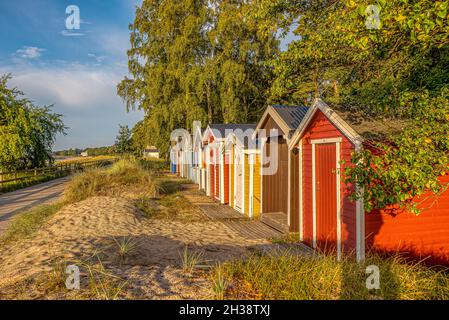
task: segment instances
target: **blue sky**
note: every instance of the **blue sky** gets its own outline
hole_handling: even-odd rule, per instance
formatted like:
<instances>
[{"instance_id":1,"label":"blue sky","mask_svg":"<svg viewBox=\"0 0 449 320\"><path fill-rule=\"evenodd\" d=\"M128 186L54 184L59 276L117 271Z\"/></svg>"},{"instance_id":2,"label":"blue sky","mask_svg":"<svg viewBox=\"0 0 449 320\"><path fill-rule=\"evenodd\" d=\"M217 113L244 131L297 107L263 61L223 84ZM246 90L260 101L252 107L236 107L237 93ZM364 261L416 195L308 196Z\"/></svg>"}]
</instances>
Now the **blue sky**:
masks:
<instances>
[{"instance_id":1,"label":"blue sky","mask_svg":"<svg viewBox=\"0 0 449 320\"><path fill-rule=\"evenodd\" d=\"M127 73L127 60L126 51L129 47L129 37L128 24L133 21L135 5L139 4L140 0L74 0L70 1L52 0L21 0L19 1L0 1L0 74L12 73L13 77L11 84L24 91L27 97L40 105L54 104L53 110L64 115L64 121L69 128L67 136L58 136L54 150L76 147L100 146L113 144L119 124L133 125L144 116L139 111L126 113L123 102L116 94L116 85ZM66 31L65 21L68 16L65 12L67 6L73 4L79 6L81 21L80 30Z\"/></svg>"},{"instance_id":2,"label":"blue sky","mask_svg":"<svg viewBox=\"0 0 449 320\"><path fill-rule=\"evenodd\" d=\"M58 136L54 149L80 148L110 145L114 143L119 124L126 124L130 127L143 118L143 112L139 111L126 112L123 102L116 94L116 85L128 73L126 51L129 47L129 34L128 25L133 21L135 6L140 4L142 0L24 0L8 1L0 0L0 74L12 73L13 78L10 83L23 91L27 97L39 105L54 105L53 110L63 115L65 124L70 128L66 136ZM79 30L66 30L66 7L75 4L80 10L81 25ZM290 36L283 42L283 48L289 40Z\"/></svg>"}]
</instances>

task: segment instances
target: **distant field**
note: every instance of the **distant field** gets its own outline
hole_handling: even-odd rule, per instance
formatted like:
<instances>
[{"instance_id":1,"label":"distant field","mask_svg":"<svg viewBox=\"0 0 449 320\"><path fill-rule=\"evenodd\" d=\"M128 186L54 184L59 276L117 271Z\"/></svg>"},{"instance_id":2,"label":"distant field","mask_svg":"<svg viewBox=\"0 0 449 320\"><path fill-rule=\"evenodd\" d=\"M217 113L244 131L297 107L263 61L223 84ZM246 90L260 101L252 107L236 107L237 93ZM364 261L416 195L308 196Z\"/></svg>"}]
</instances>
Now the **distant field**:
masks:
<instances>
[{"instance_id":1,"label":"distant field","mask_svg":"<svg viewBox=\"0 0 449 320\"><path fill-rule=\"evenodd\" d=\"M82 156L70 157L55 157L55 163L76 163L88 161L94 161L99 160L97 161L103 160L107 160L117 158L117 156L108 155L104 155L104 156L81 157Z\"/></svg>"},{"instance_id":2,"label":"distant field","mask_svg":"<svg viewBox=\"0 0 449 320\"><path fill-rule=\"evenodd\" d=\"M56 160L54 165L49 167L32 169L12 172L8 172L0 174L0 194L2 193L9 192L24 188L51 180L66 176L71 173L77 171L82 170L88 167L92 167L101 166L113 162L118 157L108 156L98 156L96 157L81 157L61 159Z\"/></svg>"}]
</instances>

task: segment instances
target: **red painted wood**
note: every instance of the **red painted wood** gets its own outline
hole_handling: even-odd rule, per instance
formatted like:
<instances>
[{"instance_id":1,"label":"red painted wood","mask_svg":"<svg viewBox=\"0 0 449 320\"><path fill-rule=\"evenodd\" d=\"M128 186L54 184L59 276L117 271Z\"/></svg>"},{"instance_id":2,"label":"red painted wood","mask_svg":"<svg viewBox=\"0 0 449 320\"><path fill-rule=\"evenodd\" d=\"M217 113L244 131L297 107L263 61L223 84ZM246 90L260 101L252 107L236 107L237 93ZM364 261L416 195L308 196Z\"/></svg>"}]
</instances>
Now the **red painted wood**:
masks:
<instances>
[{"instance_id":1,"label":"red painted wood","mask_svg":"<svg viewBox=\"0 0 449 320\"><path fill-rule=\"evenodd\" d=\"M439 196L439 197L429 192L413 200L422 210L421 214L417 216L402 210L400 210L396 207L391 207L380 211L376 211L366 214L365 223L366 243L367 249L373 249L378 251L394 253L399 251L406 252L408 256L414 259L422 259L429 257L426 262L430 264L449 264L449 188ZM442 176L439 181L444 185L449 184L449 176Z\"/></svg>"},{"instance_id":2,"label":"red painted wood","mask_svg":"<svg viewBox=\"0 0 449 320\"><path fill-rule=\"evenodd\" d=\"M230 159L229 154L225 154L224 173L224 178L223 176L224 182L224 203L227 204L229 203L229 191L230 193L229 186L229 163Z\"/></svg>"},{"instance_id":3,"label":"red painted wood","mask_svg":"<svg viewBox=\"0 0 449 320\"><path fill-rule=\"evenodd\" d=\"M317 144L315 147L315 158L316 162L315 169L316 183L315 187L316 193L316 231L317 247L323 251L334 250L336 245L337 239L336 226L337 228L337 199L336 195L337 191L336 184L336 146L334 142L333 144Z\"/></svg>"},{"instance_id":4,"label":"red painted wood","mask_svg":"<svg viewBox=\"0 0 449 320\"><path fill-rule=\"evenodd\" d=\"M210 188L210 196L213 197L215 196L215 175L214 154L213 150L210 150L210 159L209 170Z\"/></svg>"},{"instance_id":5,"label":"red painted wood","mask_svg":"<svg viewBox=\"0 0 449 320\"><path fill-rule=\"evenodd\" d=\"M214 166L215 165L211 164L209 166L209 170L210 188L210 196L213 197L215 196L215 179L214 170Z\"/></svg>"},{"instance_id":6,"label":"red painted wood","mask_svg":"<svg viewBox=\"0 0 449 320\"><path fill-rule=\"evenodd\" d=\"M215 153L215 163L214 167L215 179L215 195L214 193L215 199L220 200L220 179L221 179L220 175L219 154L218 150L216 150Z\"/></svg>"},{"instance_id":7,"label":"red painted wood","mask_svg":"<svg viewBox=\"0 0 449 320\"><path fill-rule=\"evenodd\" d=\"M215 162L214 151L212 148L209 152L210 159L209 170L208 175L209 173L210 196L213 197L215 196L215 168L214 164ZM213 143L214 139L213 135L212 137L211 135L208 140L209 144Z\"/></svg>"},{"instance_id":8,"label":"red painted wood","mask_svg":"<svg viewBox=\"0 0 449 320\"><path fill-rule=\"evenodd\" d=\"M307 128L303 137L303 154L302 158L303 174L302 197L303 195L303 234L304 242L311 246L313 237L313 204L312 193L312 148L311 139L336 138L341 138L340 151L339 159L345 160L345 164L341 164L341 172L344 172L346 166L350 165L351 154L354 150L354 146L326 117L322 112L318 111ZM349 196L352 186L344 184L344 179L342 176L342 181L340 186L341 200L341 238L343 250L350 251L356 249L356 203L349 200ZM290 213L299 215L299 208L294 208ZM299 194L292 194L292 197L299 197ZM299 204L300 201L294 201Z\"/></svg>"},{"instance_id":9,"label":"red painted wood","mask_svg":"<svg viewBox=\"0 0 449 320\"><path fill-rule=\"evenodd\" d=\"M371 249L388 253L405 252L413 259L419 259L431 257L425 261L431 264L449 264L449 188L438 197L429 192L413 200L421 205L422 212L418 217L400 210L396 207L391 207L386 209L365 214L365 228L366 246L367 252ZM312 147L309 140L340 137L342 138L340 159L344 159L346 163L341 165L341 174L345 169L350 164L351 154L354 150L352 143L337 129L330 122L319 110L312 120L303 137L303 155L301 160L303 167L303 228L304 242L311 245L313 235L312 210ZM348 200L353 186L344 184L344 178L342 174L341 193L341 220L342 226L341 231L343 248L347 251L354 250L356 246L356 207L355 202ZM444 176L439 179L444 185L449 184L449 176ZM291 214L299 214L299 209L294 207ZM319 215L317 221L318 233L320 226ZM292 204L299 203L293 200Z\"/></svg>"}]
</instances>

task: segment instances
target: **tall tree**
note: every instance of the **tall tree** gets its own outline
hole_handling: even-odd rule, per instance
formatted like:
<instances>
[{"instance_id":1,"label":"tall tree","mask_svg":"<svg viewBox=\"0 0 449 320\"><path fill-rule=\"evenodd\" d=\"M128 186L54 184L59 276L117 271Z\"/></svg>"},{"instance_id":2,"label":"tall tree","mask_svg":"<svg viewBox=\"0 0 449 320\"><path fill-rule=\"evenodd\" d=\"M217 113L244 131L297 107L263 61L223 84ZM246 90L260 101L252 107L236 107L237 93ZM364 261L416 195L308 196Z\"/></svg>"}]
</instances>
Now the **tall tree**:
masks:
<instances>
[{"instance_id":1,"label":"tall tree","mask_svg":"<svg viewBox=\"0 0 449 320\"><path fill-rule=\"evenodd\" d=\"M153 143L164 153L168 151L170 132L176 128L191 128L193 120L200 120L204 123L219 122L238 122L255 121L266 101L265 96L272 70L265 63L268 58L277 55L277 43L273 34L268 36L258 32L257 26L244 19L244 12L249 9L244 0L171 0L165 1L145 0L140 8L136 8L136 17L131 27L131 48L128 52L130 73L133 78L125 78L118 86L118 94L126 101L128 109L135 107L143 109L146 113L145 122Z\"/></svg>"},{"instance_id":2,"label":"tall tree","mask_svg":"<svg viewBox=\"0 0 449 320\"><path fill-rule=\"evenodd\" d=\"M23 93L15 88L12 89L8 88L8 80L12 77L9 75L0 76L0 170L10 170L21 169L29 167L39 167L44 166L53 161L52 150L55 140L57 134L64 134L66 129L63 123L61 115L52 113L50 107L40 107L36 106L27 99L23 97Z\"/></svg>"},{"instance_id":3,"label":"tall tree","mask_svg":"<svg viewBox=\"0 0 449 320\"><path fill-rule=\"evenodd\" d=\"M128 126L126 125L124 126L120 125L118 134L116 138L115 144L116 152L120 154L122 154L129 153L133 151L132 139L132 133Z\"/></svg>"}]
</instances>

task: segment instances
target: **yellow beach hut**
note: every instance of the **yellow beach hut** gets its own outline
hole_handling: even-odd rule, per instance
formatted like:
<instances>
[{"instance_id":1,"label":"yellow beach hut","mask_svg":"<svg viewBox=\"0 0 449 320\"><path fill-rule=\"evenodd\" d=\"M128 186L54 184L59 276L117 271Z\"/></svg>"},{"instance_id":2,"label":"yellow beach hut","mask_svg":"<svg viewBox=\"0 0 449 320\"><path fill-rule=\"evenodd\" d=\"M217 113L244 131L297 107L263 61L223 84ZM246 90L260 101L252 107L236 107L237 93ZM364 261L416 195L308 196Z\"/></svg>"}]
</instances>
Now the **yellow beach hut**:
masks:
<instances>
[{"instance_id":1,"label":"yellow beach hut","mask_svg":"<svg viewBox=\"0 0 449 320\"><path fill-rule=\"evenodd\" d=\"M256 126L250 125L245 131L237 130L226 138L226 152L230 160L229 169L230 184L229 191L229 205L246 216L252 218L259 218L261 209L261 195L260 152L257 146L257 141L251 138Z\"/></svg>"}]
</instances>

